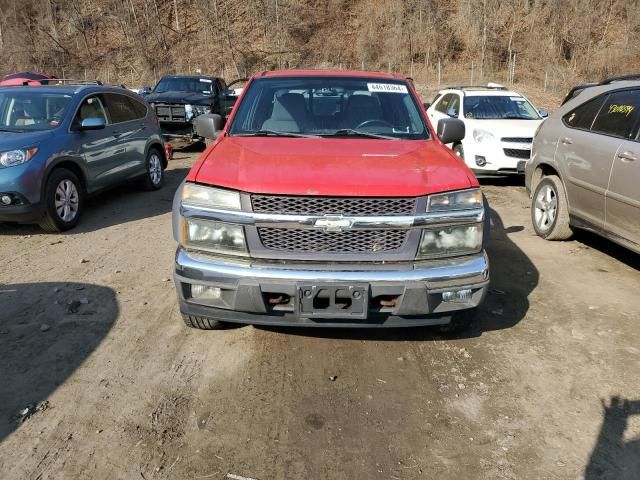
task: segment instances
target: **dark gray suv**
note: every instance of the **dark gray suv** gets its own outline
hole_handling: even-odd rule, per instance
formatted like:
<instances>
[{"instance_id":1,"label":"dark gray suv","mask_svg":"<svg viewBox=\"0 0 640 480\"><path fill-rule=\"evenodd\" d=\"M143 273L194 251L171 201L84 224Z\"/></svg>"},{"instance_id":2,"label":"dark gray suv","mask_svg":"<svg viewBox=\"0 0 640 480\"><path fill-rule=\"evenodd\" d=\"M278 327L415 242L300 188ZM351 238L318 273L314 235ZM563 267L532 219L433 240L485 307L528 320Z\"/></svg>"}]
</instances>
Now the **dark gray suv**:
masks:
<instances>
[{"instance_id":1,"label":"dark gray suv","mask_svg":"<svg viewBox=\"0 0 640 480\"><path fill-rule=\"evenodd\" d=\"M94 84L84 85L9 87L0 88L0 222L38 223L46 231L63 231L75 227L82 213L85 199L89 195L132 179L139 179L146 189L155 190L161 188L167 161L164 144L156 116L141 97L123 88Z\"/></svg>"}]
</instances>

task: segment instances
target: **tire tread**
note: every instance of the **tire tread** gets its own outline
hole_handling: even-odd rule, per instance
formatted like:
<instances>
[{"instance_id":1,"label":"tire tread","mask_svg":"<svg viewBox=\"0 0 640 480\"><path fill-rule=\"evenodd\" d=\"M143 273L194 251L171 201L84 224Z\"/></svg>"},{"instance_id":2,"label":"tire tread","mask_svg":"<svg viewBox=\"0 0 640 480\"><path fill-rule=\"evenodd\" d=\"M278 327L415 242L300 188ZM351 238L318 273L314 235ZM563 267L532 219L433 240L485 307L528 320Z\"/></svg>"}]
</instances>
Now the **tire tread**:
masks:
<instances>
[{"instance_id":1,"label":"tire tread","mask_svg":"<svg viewBox=\"0 0 640 480\"><path fill-rule=\"evenodd\" d=\"M188 327L197 329L206 330L215 330L222 329L224 325L223 322L199 316L185 314L181 314L184 322Z\"/></svg>"}]
</instances>

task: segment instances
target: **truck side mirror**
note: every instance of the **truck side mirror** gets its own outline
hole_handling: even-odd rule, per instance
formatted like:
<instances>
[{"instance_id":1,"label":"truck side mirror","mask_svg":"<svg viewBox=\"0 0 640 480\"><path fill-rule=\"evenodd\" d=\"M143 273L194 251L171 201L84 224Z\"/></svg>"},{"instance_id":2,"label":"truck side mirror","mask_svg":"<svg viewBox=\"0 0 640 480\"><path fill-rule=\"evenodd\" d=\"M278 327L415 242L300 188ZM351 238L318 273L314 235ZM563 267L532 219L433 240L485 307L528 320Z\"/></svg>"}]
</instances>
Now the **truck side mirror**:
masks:
<instances>
[{"instance_id":1,"label":"truck side mirror","mask_svg":"<svg viewBox=\"0 0 640 480\"><path fill-rule=\"evenodd\" d=\"M444 145L461 141L465 136L466 131L464 122L462 120L453 118L447 118L438 120L437 129L437 135Z\"/></svg>"},{"instance_id":2,"label":"truck side mirror","mask_svg":"<svg viewBox=\"0 0 640 480\"><path fill-rule=\"evenodd\" d=\"M423 102L423 106L425 110L429 108L431 105L431 103L429 102Z\"/></svg>"},{"instance_id":3,"label":"truck side mirror","mask_svg":"<svg viewBox=\"0 0 640 480\"><path fill-rule=\"evenodd\" d=\"M223 127L223 120L221 115L215 114L203 114L196 117L193 124L194 132L197 136L204 138L213 140L217 139L221 132Z\"/></svg>"}]
</instances>

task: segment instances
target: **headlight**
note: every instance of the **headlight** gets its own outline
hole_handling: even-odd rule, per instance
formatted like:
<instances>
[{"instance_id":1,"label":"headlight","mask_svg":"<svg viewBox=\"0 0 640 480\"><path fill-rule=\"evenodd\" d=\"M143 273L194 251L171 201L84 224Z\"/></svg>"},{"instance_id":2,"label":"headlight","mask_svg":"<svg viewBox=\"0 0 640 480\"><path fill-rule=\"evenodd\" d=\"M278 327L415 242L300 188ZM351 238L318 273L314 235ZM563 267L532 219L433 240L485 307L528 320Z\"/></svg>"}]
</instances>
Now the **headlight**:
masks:
<instances>
[{"instance_id":1,"label":"headlight","mask_svg":"<svg viewBox=\"0 0 640 480\"><path fill-rule=\"evenodd\" d=\"M495 136L491 133L485 130L481 129L474 129L473 132L473 136L474 140L478 143L485 143L490 142L495 140Z\"/></svg>"},{"instance_id":2,"label":"headlight","mask_svg":"<svg viewBox=\"0 0 640 480\"><path fill-rule=\"evenodd\" d=\"M440 194L430 195L428 201L427 212L443 212L457 210L479 209L483 207L483 201L481 189L474 188L476 189L471 189L444 193Z\"/></svg>"},{"instance_id":3,"label":"headlight","mask_svg":"<svg viewBox=\"0 0 640 480\"><path fill-rule=\"evenodd\" d=\"M423 230L422 238L420 244L418 255L419 259L447 257L477 253L482 249L483 229L483 224L479 224L456 226L447 226Z\"/></svg>"},{"instance_id":4,"label":"headlight","mask_svg":"<svg viewBox=\"0 0 640 480\"><path fill-rule=\"evenodd\" d=\"M239 192L230 190L208 187L192 183L185 183L182 192L181 202L183 206L200 207L237 211L241 211L240 196Z\"/></svg>"},{"instance_id":5,"label":"headlight","mask_svg":"<svg viewBox=\"0 0 640 480\"><path fill-rule=\"evenodd\" d=\"M207 105L198 105L196 106L192 106L195 116L197 116L205 114L210 114L211 112L211 107Z\"/></svg>"},{"instance_id":6,"label":"headlight","mask_svg":"<svg viewBox=\"0 0 640 480\"><path fill-rule=\"evenodd\" d=\"M12 150L3 152L0 153L0 167L10 167L19 165L25 163L31 159L39 149L35 147L31 147L33 148Z\"/></svg>"},{"instance_id":7,"label":"headlight","mask_svg":"<svg viewBox=\"0 0 640 480\"><path fill-rule=\"evenodd\" d=\"M189 247L202 250L239 255L247 255L247 250L243 228L237 225L197 219L183 219L182 232L182 244Z\"/></svg>"},{"instance_id":8,"label":"headlight","mask_svg":"<svg viewBox=\"0 0 640 480\"><path fill-rule=\"evenodd\" d=\"M186 104L185 107L185 118L187 122L191 120L194 116L193 106L189 104Z\"/></svg>"}]
</instances>

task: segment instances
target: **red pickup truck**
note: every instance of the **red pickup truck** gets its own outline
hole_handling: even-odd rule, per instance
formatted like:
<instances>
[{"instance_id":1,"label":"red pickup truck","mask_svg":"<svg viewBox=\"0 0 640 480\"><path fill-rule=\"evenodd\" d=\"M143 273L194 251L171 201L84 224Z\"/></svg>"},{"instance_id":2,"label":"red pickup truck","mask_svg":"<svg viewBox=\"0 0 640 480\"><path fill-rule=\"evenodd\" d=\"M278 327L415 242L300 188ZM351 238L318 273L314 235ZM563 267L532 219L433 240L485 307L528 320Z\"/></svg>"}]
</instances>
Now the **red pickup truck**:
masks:
<instances>
[{"instance_id":1,"label":"red pickup truck","mask_svg":"<svg viewBox=\"0 0 640 480\"><path fill-rule=\"evenodd\" d=\"M334 71L282 71L257 73L250 79L224 128L218 115L200 115L196 127L203 137L216 139L198 159L175 196L173 218L174 236L179 244L175 260L175 278L181 313L188 326L204 329L218 328L226 322L255 324L339 327L399 327L437 324L443 332L467 328L486 294L489 281L489 266L485 249L488 227L486 203L472 172L444 145L464 138L464 125L459 119L442 119L434 131L410 80L393 74Z\"/></svg>"}]
</instances>

